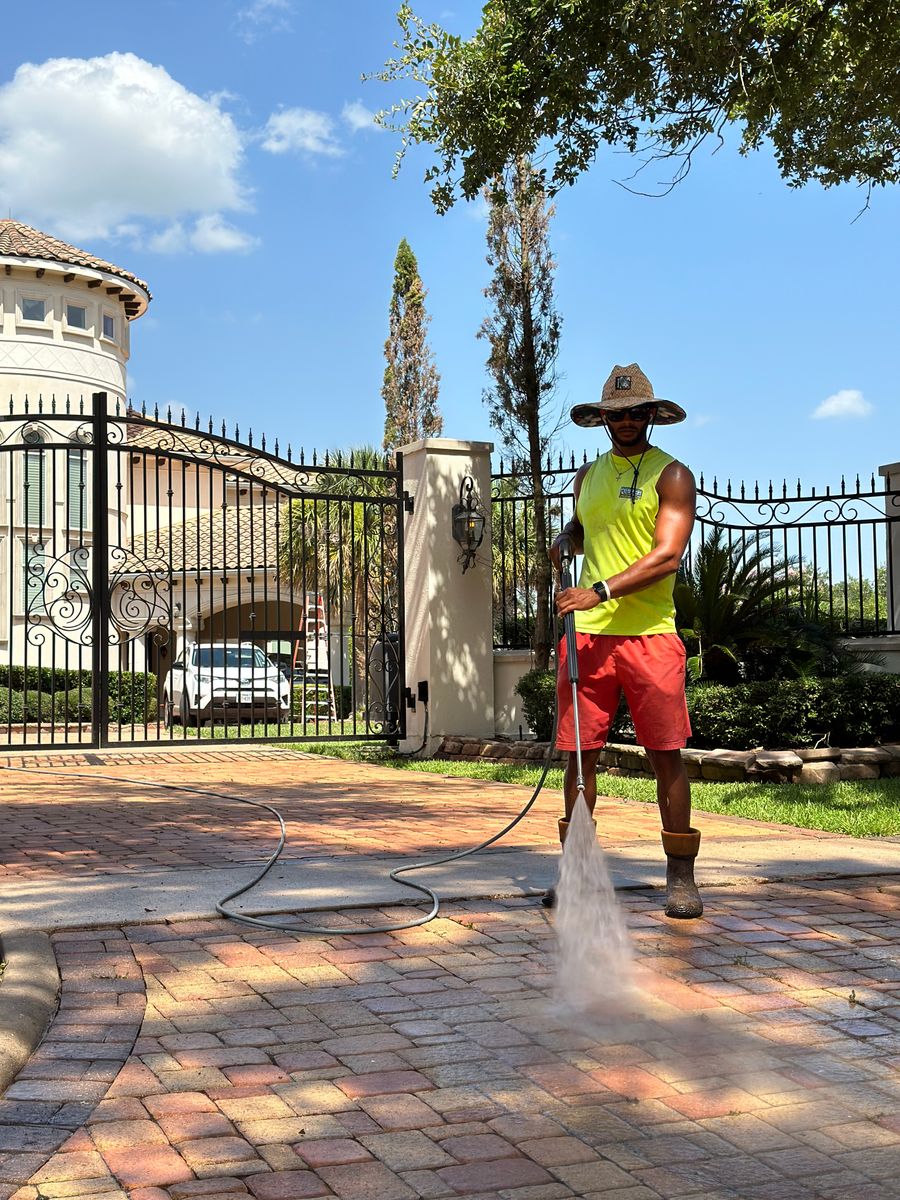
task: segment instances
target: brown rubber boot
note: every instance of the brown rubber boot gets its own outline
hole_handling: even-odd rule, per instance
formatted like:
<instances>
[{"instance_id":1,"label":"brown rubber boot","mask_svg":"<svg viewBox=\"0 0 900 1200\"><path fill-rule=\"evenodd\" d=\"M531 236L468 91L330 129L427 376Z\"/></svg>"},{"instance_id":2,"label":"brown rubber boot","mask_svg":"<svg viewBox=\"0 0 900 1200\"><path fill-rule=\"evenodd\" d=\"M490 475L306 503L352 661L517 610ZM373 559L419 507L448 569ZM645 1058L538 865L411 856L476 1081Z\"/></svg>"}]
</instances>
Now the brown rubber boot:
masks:
<instances>
[{"instance_id":1,"label":"brown rubber boot","mask_svg":"<svg viewBox=\"0 0 900 1200\"><path fill-rule=\"evenodd\" d=\"M665 914L671 918L688 919L699 917L703 911L703 904L693 877L693 864L699 850L700 832L692 827L688 833L676 833L661 830L662 843L667 857L666 897Z\"/></svg>"},{"instance_id":2,"label":"brown rubber boot","mask_svg":"<svg viewBox=\"0 0 900 1200\"><path fill-rule=\"evenodd\" d=\"M546 908L551 908L555 907L556 897L555 888L551 887L545 893L541 899L541 904ZM569 826L569 820L564 818L558 818L558 829L560 845L564 846ZM597 825L596 820L592 821L595 830Z\"/></svg>"}]
</instances>

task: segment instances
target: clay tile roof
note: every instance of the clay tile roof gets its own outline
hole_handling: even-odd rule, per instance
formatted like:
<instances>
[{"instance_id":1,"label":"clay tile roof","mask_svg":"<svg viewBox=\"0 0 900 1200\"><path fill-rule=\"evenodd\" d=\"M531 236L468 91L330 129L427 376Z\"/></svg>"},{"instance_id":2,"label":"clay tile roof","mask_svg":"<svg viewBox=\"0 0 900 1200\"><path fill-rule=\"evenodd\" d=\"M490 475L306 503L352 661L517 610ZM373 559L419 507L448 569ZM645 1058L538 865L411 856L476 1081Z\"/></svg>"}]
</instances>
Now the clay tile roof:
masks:
<instances>
[{"instance_id":1,"label":"clay tile roof","mask_svg":"<svg viewBox=\"0 0 900 1200\"><path fill-rule=\"evenodd\" d=\"M258 485L269 483L292 489L314 486L318 472L313 468L281 463L258 451L231 446L204 431L185 427L175 429L174 438L170 438L167 432L172 426L145 422L128 425L128 446L138 449L159 450L160 454L173 453L188 457L195 456L200 465L223 472L234 471L233 482L241 483L240 475L250 475L248 482ZM210 454L210 446L215 447L215 452Z\"/></svg>"},{"instance_id":2,"label":"clay tile roof","mask_svg":"<svg viewBox=\"0 0 900 1200\"><path fill-rule=\"evenodd\" d=\"M160 570L174 574L241 569L262 570L276 568L278 564L280 509L277 505L254 505L202 513L197 516L133 539L122 570L129 572L151 569L155 573Z\"/></svg>"},{"instance_id":3,"label":"clay tile roof","mask_svg":"<svg viewBox=\"0 0 900 1200\"><path fill-rule=\"evenodd\" d=\"M143 280L119 267L20 222L10 219L0 219L0 256L7 256L47 260L96 269L113 275L137 285L150 297L148 285Z\"/></svg>"}]
</instances>

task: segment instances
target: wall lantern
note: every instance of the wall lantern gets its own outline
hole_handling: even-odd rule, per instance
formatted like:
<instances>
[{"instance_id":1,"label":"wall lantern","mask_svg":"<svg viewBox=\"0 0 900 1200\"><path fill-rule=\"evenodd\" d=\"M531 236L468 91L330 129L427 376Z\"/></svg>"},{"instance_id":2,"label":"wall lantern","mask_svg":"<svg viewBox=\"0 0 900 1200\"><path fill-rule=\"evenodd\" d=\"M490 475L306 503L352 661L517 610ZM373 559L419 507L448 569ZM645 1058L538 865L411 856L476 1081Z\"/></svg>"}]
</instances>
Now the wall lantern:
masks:
<instances>
[{"instance_id":1,"label":"wall lantern","mask_svg":"<svg viewBox=\"0 0 900 1200\"><path fill-rule=\"evenodd\" d=\"M467 474L460 483L459 502L452 507L452 529L453 537L462 550L457 560L462 563L463 574L475 563L477 550L483 541L486 521L475 492L475 486L473 478Z\"/></svg>"}]
</instances>

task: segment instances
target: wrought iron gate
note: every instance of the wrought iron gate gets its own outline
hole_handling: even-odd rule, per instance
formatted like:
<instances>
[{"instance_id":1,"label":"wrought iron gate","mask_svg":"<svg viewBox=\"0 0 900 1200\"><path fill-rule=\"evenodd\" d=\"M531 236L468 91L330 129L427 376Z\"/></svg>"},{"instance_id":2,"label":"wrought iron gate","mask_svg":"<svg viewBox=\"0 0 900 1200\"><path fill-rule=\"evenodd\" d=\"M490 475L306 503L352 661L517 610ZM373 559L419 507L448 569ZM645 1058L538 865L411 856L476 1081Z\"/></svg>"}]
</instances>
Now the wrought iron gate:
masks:
<instances>
[{"instance_id":1,"label":"wrought iron gate","mask_svg":"<svg viewBox=\"0 0 900 1200\"><path fill-rule=\"evenodd\" d=\"M787 595L846 636L856 638L892 637L900 633L900 597L894 584L900 550L900 492L874 474L867 480L842 481L826 491L773 485L707 482L701 474L698 484L696 522L685 560L688 568L706 538L717 528L728 547L739 546L742 554L755 554L771 571L779 564L785 587L772 598L779 600ZM534 556L534 487L525 463L502 464L492 480L493 527L494 647L515 649L531 647L536 603ZM542 476L548 530L551 541L574 513L574 477L588 457L546 463Z\"/></svg>"},{"instance_id":2,"label":"wrought iron gate","mask_svg":"<svg viewBox=\"0 0 900 1200\"><path fill-rule=\"evenodd\" d=\"M0 415L0 746L99 746L207 740L294 741L349 738L394 739L404 736L403 456L390 460L371 454L304 459L233 434L124 409L98 392L89 401L37 404Z\"/></svg>"}]
</instances>

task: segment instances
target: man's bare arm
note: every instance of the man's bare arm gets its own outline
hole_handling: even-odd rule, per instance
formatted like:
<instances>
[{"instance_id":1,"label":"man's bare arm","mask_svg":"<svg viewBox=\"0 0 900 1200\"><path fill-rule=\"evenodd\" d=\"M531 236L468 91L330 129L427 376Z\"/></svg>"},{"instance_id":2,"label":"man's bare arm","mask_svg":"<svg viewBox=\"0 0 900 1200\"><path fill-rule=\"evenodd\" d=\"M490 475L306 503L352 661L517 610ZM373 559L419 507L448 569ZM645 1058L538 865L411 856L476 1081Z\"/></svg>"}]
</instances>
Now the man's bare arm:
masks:
<instances>
[{"instance_id":1,"label":"man's bare arm","mask_svg":"<svg viewBox=\"0 0 900 1200\"><path fill-rule=\"evenodd\" d=\"M696 487L693 475L683 463L671 462L660 475L657 486L660 502L656 521L653 547L650 552L620 573L606 580L612 599L642 590L676 572L683 556L693 527L696 505ZM593 589L570 588L560 593L556 600L559 613L594 608L600 601Z\"/></svg>"}]
</instances>

